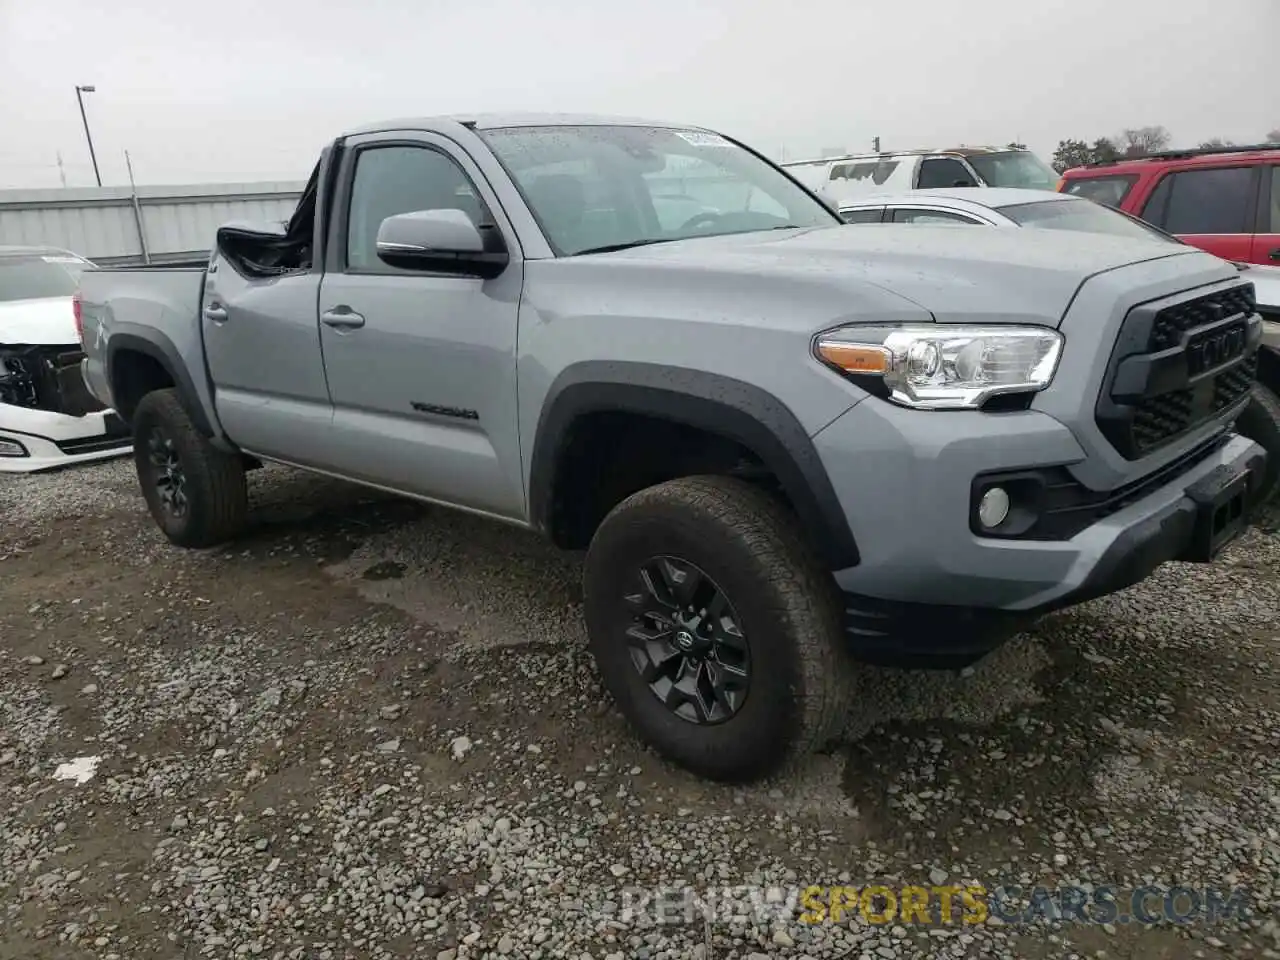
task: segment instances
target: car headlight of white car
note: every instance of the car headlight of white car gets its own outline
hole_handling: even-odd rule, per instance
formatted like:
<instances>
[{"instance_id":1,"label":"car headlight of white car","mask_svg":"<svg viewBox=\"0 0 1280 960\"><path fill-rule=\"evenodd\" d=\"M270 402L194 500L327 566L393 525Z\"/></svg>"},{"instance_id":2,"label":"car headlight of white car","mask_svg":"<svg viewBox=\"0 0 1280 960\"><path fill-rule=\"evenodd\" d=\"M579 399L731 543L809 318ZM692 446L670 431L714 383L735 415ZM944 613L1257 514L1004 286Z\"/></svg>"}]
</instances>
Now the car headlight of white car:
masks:
<instances>
[{"instance_id":1,"label":"car headlight of white car","mask_svg":"<svg viewBox=\"0 0 1280 960\"><path fill-rule=\"evenodd\" d=\"M978 409L994 395L1039 392L1053 381L1065 340L1059 331L1041 326L920 324L891 327L846 326L823 332L814 339L814 354L822 363L862 384L882 383L884 397L903 406L918 409Z\"/></svg>"}]
</instances>

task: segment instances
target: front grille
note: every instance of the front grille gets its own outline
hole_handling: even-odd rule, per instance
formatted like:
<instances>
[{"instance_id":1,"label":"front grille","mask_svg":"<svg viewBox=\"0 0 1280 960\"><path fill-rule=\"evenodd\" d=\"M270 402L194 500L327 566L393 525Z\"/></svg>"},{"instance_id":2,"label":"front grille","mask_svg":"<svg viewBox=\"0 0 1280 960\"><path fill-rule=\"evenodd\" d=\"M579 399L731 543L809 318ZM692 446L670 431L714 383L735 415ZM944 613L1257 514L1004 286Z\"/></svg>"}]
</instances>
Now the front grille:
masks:
<instances>
[{"instance_id":1,"label":"front grille","mask_svg":"<svg viewBox=\"0 0 1280 960\"><path fill-rule=\"evenodd\" d=\"M1103 434L1125 459L1136 460L1230 411L1245 399L1257 373L1257 346L1262 328L1256 312L1253 285L1247 282L1158 309L1148 306L1135 307L1124 320L1097 405L1096 421Z\"/></svg>"},{"instance_id":2,"label":"front grille","mask_svg":"<svg viewBox=\"0 0 1280 960\"><path fill-rule=\"evenodd\" d=\"M1162 350L1178 344L1183 334L1192 329L1238 314L1250 315L1256 311L1254 288L1251 284L1195 298L1160 311L1154 319L1148 345L1150 351Z\"/></svg>"}]
</instances>

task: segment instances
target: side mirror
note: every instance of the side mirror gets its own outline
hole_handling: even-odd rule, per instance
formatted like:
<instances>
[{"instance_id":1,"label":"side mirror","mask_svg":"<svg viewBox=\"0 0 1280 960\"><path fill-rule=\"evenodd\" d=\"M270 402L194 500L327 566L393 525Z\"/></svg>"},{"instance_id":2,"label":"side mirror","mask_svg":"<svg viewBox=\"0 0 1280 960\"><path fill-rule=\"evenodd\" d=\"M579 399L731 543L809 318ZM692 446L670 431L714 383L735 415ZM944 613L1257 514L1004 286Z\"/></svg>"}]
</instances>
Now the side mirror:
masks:
<instances>
[{"instance_id":1,"label":"side mirror","mask_svg":"<svg viewBox=\"0 0 1280 960\"><path fill-rule=\"evenodd\" d=\"M463 211L455 209L433 209L398 214L384 219L380 224L376 240L376 251L379 258L391 266L407 269L459 273L488 279L499 275L507 265L509 258L499 233L493 228L479 229Z\"/></svg>"}]
</instances>

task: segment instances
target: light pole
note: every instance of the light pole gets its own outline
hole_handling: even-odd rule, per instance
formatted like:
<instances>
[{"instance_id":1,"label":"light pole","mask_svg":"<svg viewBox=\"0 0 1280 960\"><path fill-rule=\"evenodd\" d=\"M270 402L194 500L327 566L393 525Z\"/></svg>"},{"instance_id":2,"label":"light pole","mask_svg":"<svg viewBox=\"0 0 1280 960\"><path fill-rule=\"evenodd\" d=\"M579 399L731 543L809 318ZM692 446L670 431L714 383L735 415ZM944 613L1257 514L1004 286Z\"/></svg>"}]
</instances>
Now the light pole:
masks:
<instances>
[{"instance_id":1,"label":"light pole","mask_svg":"<svg viewBox=\"0 0 1280 960\"><path fill-rule=\"evenodd\" d=\"M75 89L90 154L94 169L97 185L101 187L102 183L98 167L83 101L82 94L95 92L95 85L77 85Z\"/></svg>"}]
</instances>

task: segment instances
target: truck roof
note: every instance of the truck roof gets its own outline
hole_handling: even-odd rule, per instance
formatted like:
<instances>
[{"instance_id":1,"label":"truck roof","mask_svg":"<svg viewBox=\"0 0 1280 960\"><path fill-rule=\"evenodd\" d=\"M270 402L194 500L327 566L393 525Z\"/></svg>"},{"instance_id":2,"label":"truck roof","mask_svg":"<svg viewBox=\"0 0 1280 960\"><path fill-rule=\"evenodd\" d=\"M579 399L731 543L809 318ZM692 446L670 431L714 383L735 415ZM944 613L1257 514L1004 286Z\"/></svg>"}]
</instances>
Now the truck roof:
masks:
<instances>
[{"instance_id":1,"label":"truck roof","mask_svg":"<svg viewBox=\"0 0 1280 960\"><path fill-rule=\"evenodd\" d=\"M963 146L951 148L898 150L894 151L867 152L783 162L781 166L838 162L854 160L870 160L920 156L961 156L965 157L1006 153L1024 153L1032 151L996 146Z\"/></svg>"},{"instance_id":2,"label":"truck roof","mask_svg":"<svg viewBox=\"0 0 1280 960\"><path fill-rule=\"evenodd\" d=\"M350 136L396 130L417 130L441 132L453 130L460 126L476 129L495 129L508 127L563 126L645 126L697 130L707 130L699 125L677 123L633 117L592 114L552 113L471 113L463 114L394 119L362 125L346 132L345 136Z\"/></svg>"},{"instance_id":3,"label":"truck roof","mask_svg":"<svg viewBox=\"0 0 1280 960\"><path fill-rule=\"evenodd\" d=\"M1280 152L1280 143L1222 146L1161 151L1137 157L1124 157L1114 160L1092 163L1069 169L1064 175L1071 179L1082 176L1118 174L1137 172L1164 164L1175 164L1190 167L1221 164L1225 161L1241 164L1274 161Z\"/></svg>"}]
</instances>

